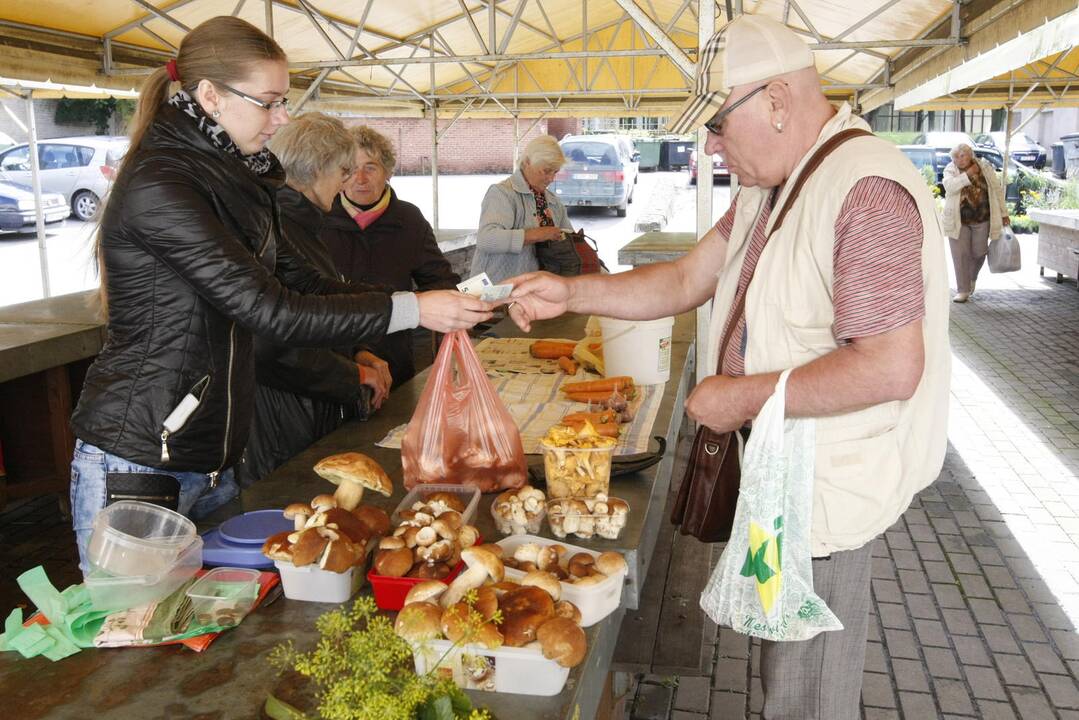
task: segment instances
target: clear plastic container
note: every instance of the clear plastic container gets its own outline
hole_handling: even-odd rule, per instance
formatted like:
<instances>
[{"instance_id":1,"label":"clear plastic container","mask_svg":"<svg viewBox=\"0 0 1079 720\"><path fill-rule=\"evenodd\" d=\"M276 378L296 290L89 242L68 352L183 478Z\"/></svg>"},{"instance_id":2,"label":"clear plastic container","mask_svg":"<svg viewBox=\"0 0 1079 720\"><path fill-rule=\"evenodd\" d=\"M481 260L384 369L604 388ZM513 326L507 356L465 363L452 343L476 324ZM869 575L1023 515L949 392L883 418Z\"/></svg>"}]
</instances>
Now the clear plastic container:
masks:
<instances>
[{"instance_id":1,"label":"clear plastic container","mask_svg":"<svg viewBox=\"0 0 1079 720\"><path fill-rule=\"evenodd\" d=\"M350 599L361 587L364 576L364 568L362 564L353 567L344 573L337 573L324 570L315 564L299 567L283 561L274 561L275 565L279 571L285 597L294 600L328 603L342 603Z\"/></svg>"},{"instance_id":2,"label":"clear plastic container","mask_svg":"<svg viewBox=\"0 0 1079 720\"><path fill-rule=\"evenodd\" d=\"M191 602L196 622L200 625L215 625L226 627L238 624L254 606L259 594L259 577L260 573L256 570L226 567L220 567L212 570L201 577L187 589L186 594Z\"/></svg>"},{"instance_id":3,"label":"clear plastic container","mask_svg":"<svg viewBox=\"0 0 1079 720\"><path fill-rule=\"evenodd\" d=\"M599 494L607 494L609 489L611 466L615 444L606 447L588 448L556 447L543 442L545 474L548 498L583 497L592 498Z\"/></svg>"},{"instance_id":4,"label":"clear plastic container","mask_svg":"<svg viewBox=\"0 0 1079 720\"><path fill-rule=\"evenodd\" d=\"M479 489L472 486L445 483L443 484L422 484L409 491L395 510L391 519L395 526L400 524L400 515L401 511L410 509L414 503L428 496L438 492L446 492L461 496L462 502L466 505L465 510L461 514L465 524L473 524L477 511L481 494Z\"/></svg>"},{"instance_id":5,"label":"clear plastic container","mask_svg":"<svg viewBox=\"0 0 1079 720\"><path fill-rule=\"evenodd\" d=\"M439 639L413 645L415 667L418 674L424 674L441 661L440 670L451 672L454 681L460 688L494 692L541 696L553 696L561 692L567 680L570 670L544 657L540 649L507 647L491 650L481 646L469 645L456 647L448 640Z\"/></svg>"},{"instance_id":6,"label":"clear plastic container","mask_svg":"<svg viewBox=\"0 0 1079 720\"><path fill-rule=\"evenodd\" d=\"M564 538L570 535L584 539L596 537L612 540L619 538L628 521L629 505L619 498L608 497L606 503L608 507L615 505L623 506L624 512L615 513L607 512L601 513L596 511L586 512L566 511L567 506L576 501L584 502L584 498L560 498L547 501L547 518L552 534L559 538Z\"/></svg>"},{"instance_id":7,"label":"clear plastic container","mask_svg":"<svg viewBox=\"0 0 1079 720\"><path fill-rule=\"evenodd\" d=\"M598 622L619 607L627 570L615 575L609 576L603 581L592 586L578 587L572 583L562 582L562 598L571 602L578 607L582 615L581 626L588 627ZM529 543L534 543L542 546L556 544L560 544L567 549L567 557L583 551L598 558L599 552L537 536L525 535L515 535L500 540L497 544L503 548L504 556L512 556L518 546ZM505 575L508 580L520 580L526 573L506 566Z\"/></svg>"},{"instance_id":8,"label":"clear plastic container","mask_svg":"<svg viewBox=\"0 0 1079 720\"><path fill-rule=\"evenodd\" d=\"M504 535L521 534L534 534L540 532L543 520L546 514L546 504L541 504L538 512L525 516L523 525L502 516L496 508L496 503L492 501L491 510L491 515L499 532Z\"/></svg>"},{"instance_id":9,"label":"clear plastic container","mask_svg":"<svg viewBox=\"0 0 1079 720\"><path fill-rule=\"evenodd\" d=\"M194 576L202 566L202 551L203 539L196 535L186 548L182 549L172 565L153 573L118 575L92 564L91 572L83 579L96 610L122 610L143 605L165 598Z\"/></svg>"},{"instance_id":10,"label":"clear plastic container","mask_svg":"<svg viewBox=\"0 0 1079 720\"><path fill-rule=\"evenodd\" d=\"M93 566L111 575L120 576L158 576L169 570L196 536L196 528L192 521L180 514L162 507L138 501L119 501L102 509L94 518L87 558Z\"/></svg>"}]
</instances>

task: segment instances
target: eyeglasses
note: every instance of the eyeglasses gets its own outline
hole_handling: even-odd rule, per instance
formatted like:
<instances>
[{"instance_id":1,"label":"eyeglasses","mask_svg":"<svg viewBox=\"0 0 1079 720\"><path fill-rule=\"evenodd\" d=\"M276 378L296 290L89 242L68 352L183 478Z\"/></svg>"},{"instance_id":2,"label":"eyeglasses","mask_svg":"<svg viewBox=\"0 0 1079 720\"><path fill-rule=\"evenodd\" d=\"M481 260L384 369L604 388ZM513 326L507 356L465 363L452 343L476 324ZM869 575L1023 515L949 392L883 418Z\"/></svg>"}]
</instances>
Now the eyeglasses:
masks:
<instances>
[{"instance_id":1,"label":"eyeglasses","mask_svg":"<svg viewBox=\"0 0 1079 720\"><path fill-rule=\"evenodd\" d=\"M724 121L728 115L755 95L768 87L772 83L768 83L755 89L732 104L724 110L720 112L709 121L704 124L704 127L710 132L717 135L722 135ZM789 84L780 80L785 85Z\"/></svg>"},{"instance_id":2,"label":"eyeglasses","mask_svg":"<svg viewBox=\"0 0 1079 720\"><path fill-rule=\"evenodd\" d=\"M286 96L278 100L267 102L259 99L219 81L213 81L215 85L242 98L247 101L267 111L272 112L278 109L284 109L287 113L289 101Z\"/></svg>"}]
</instances>

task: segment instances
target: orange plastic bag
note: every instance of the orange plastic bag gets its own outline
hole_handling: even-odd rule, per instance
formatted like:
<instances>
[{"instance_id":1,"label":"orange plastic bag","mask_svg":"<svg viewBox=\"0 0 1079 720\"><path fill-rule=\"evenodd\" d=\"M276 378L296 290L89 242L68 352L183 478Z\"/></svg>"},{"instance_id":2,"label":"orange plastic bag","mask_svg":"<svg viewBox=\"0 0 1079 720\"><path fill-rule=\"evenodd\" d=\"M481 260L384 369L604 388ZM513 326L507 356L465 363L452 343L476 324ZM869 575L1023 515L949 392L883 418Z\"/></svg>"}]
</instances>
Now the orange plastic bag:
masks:
<instances>
[{"instance_id":1,"label":"orange plastic bag","mask_svg":"<svg viewBox=\"0 0 1079 720\"><path fill-rule=\"evenodd\" d=\"M402 460L404 484L409 489L423 483L453 483L478 487L484 493L523 486L527 478L527 469L519 430L488 379L466 333L457 331L445 336L414 414L406 430L402 443Z\"/></svg>"}]
</instances>

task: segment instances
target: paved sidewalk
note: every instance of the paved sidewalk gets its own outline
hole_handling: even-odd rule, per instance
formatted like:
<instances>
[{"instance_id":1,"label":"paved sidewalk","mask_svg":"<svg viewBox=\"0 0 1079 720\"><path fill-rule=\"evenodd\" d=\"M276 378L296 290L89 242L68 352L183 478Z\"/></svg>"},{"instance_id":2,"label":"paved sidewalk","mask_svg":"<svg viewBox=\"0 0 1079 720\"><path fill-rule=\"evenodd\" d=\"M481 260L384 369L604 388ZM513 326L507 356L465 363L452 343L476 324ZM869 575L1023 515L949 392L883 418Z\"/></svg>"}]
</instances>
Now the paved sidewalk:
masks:
<instances>
[{"instance_id":1,"label":"paved sidewalk","mask_svg":"<svg viewBox=\"0 0 1079 720\"><path fill-rule=\"evenodd\" d=\"M920 494L909 511L874 545L873 608L863 687L863 717L869 720L890 718L1079 719L1079 635L1075 632L1079 615L1079 296L1074 279L1057 286L1052 279L1038 277L1035 240L1022 238L1025 270L1006 276L983 274L972 302L952 306L951 332L954 360L948 454L939 480ZM723 720L758 718L762 701L758 668L758 645L731 631L711 629L704 640L715 647L708 675L675 677L642 676L635 687L628 713L632 719Z\"/></svg>"}]
</instances>

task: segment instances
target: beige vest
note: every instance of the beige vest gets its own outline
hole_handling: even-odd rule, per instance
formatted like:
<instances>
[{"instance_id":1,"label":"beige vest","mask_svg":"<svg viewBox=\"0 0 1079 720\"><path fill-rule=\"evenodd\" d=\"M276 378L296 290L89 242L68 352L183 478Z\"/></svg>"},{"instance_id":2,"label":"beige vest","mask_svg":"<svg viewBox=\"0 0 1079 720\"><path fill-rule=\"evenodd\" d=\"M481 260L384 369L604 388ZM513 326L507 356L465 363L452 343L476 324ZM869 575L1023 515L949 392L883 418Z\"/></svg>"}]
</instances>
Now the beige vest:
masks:
<instances>
[{"instance_id":1,"label":"beige vest","mask_svg":"<svg viewBox=\"0 0 1079 720\"><path fill-rule=\"evenodd\" d=\"M811 538L813 556L860 547L891 526L910 504L914 494L933 482L940 471L946 447L950 360L948 336L949 295L942 232L932 197L921 176L893 144L877 138L861 137L848 141L832 153L808 180L780 228L769 241L759 261L746 298L747 337L746 372L751 375L801 366L836 349L832 296L834 224L846 196L858 180L871 176L888 177L903 186L916 201L923 227L922 272L925 289L925 318L923 322L925 362L922 378L911 400L882 403L859 411L817 418L814 501ZM752 224L770 189L744 188L740 191L725 267L717 284L710 339L709 367L716 367L720 334L731 307ZM817 144L802 159L803 164L817 147L833 135L848 128L869 128L844 105L822 130ZM787 197L781 191L770 219L769 231Z\"/></svg>"}]
</instances>

